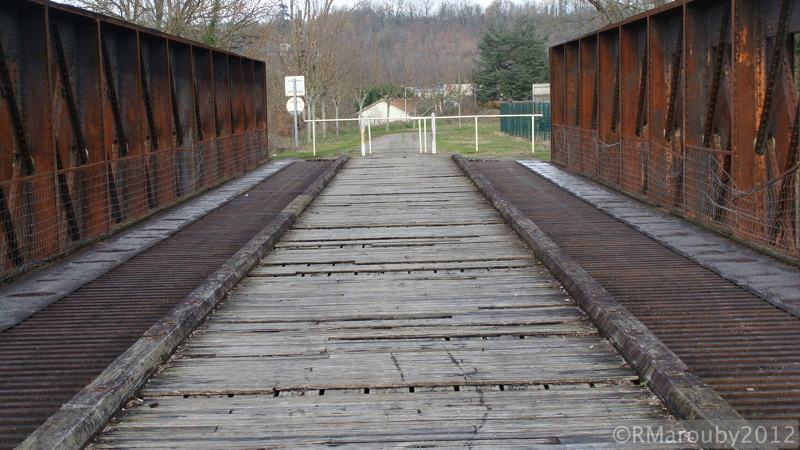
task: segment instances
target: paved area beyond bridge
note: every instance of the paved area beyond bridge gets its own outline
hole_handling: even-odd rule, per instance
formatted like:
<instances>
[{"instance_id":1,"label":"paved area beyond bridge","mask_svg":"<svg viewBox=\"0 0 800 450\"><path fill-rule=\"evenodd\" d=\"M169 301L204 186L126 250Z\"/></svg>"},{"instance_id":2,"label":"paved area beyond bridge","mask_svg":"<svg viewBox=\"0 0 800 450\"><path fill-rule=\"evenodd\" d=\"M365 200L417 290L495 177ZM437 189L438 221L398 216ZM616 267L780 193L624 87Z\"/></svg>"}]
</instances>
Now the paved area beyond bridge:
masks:
<instances>
[{"instance_id":1,"label":"paved area beyond bridge","mask_svg":"<svg viewBox=\"0 0 800 450\"><path fill-rule=\"evenodd\" d=\"M92 444L100 448L159 448L302 447L312 445L374 446L531 447L554 444L616 446L612 432L617 425L650 424L680 428L649 389L638 384L638 376L600 335L572 300L448 157L387 152L350 160L324 192L264 260L141 392L141 401L130 404Z\"/></svg>"}]
</instances>

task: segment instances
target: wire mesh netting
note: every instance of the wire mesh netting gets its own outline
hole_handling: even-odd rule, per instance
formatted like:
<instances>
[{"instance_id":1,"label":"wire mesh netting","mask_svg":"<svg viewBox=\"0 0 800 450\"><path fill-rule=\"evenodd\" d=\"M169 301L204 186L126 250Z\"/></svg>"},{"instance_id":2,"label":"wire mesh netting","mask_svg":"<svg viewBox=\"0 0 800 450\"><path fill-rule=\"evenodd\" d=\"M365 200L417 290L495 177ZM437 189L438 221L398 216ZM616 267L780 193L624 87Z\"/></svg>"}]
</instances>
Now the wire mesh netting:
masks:
<instances>
[{"instance_id":1,"label":"wire mesh netting","mask_svg":"<svg viewBox=\"0 0 800 450\"><path fill-rule=\"evenodd\" d=\"M596 131L563 126L553 126L552 160L558 164L586 175L704 224L725 234L731 235L761 248L781 254L794 261L800 261L800 168L795 167L775 178L748 189L739 189L729 175L731 153L727 151L688 146L684 149L664 147L648 140L623 137L619 143L607 144L600 141Z\"/></svg>"},{"instance_id":2,"label":"wire mesh netting","mask_svg":"<svg viewBox=\"0 0 800 450\"><path fill-rule=\"evenodd\" d=\"M542 117L535 117L535 129L537 141L550 141L551 137L550 129L551 129L550 102L509 102L500 104L501 115L518 114L542 114ZM531 119L524 117L511 117L509 118L501 118L501 132L511 135L531 139Z\"/></svg>"},{"instance_id":3,"label":"wire mesh netting","mask_svg":"<svg viewBox=\"0 0 800 450\"><path fill-rule=\"evenodd\" d=\"M175 148L66 169L29 177L17 178L0 184L0 279L4 279L37 265L48 259L77 247L145 214L171 204L184 197L253 168L267 160L265 131L261 130L221 138L197 144L194 150Z\"/></svg>"}]
</instances>

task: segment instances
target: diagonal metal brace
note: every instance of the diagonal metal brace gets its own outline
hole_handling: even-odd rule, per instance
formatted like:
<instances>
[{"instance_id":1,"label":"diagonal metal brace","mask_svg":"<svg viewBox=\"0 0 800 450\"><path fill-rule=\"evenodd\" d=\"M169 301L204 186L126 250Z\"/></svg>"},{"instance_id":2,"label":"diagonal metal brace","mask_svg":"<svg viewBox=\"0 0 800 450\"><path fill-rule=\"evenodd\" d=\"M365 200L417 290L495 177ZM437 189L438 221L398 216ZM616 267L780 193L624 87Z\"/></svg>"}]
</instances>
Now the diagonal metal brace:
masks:
<instances>
[{"instance_id":1,"label":"diagonal metal brace","mask_svg":"<svg viewBox=\"0 0 800 450\"><path fill-rule=\"evenodd\" d=\"M714 57L714 68L713 79L709 97L709 102L707 107L706 116L702 141L705 147L711 148L713 141L712 137L719 91L722 81L725 51L729 41L731 15L730 14L730 8L725 8L722 19L719 42Z\"/></svg>"},{"instance_id":2,"label":"diagonal metal brace","mask_svg":"<svg viewBox=\"0 0 800 450\"><path fill-rule=\"evenodd\" d=\"M671 78L666 125L664 132L664 136L667 141L671 143L675 128L677 95L681 70L683 47L683 23L681 22L677 38L676 48L673 60Z\"/></svg>"},{"instance_id":3,"label":"diagonal metal brace","mask_svg":"<svg viewBox=\"0 0 800 450\"><path fill-rule=\"evenodd\" d=\"M645 122L645 101L647 94L648 66L648 60L649 50L646 44L642 58L640 76L640 87L637 105L637 115L635 133L637 136L641 136Z\"/></svg>"},{"instance_id":4,"label":"diagonal metal brace","mask_svg":"<svg viewBox=\"0 0 800 450\"><path fill-rule=\"evenodd\" d=\"M14 92L14 88L6 58L5 51L1 41L0 44L0 91L6 102L11 118L13 131L17 144L21 167L21 177L33 175L35 165L33 157L30 152L22 122L22 115Z\"/></svg>"},{"instance_id":5,"label":"diagonal metal brace","mask_svg":"<svg viewBox=\"0 0 800 450\"><path fill-rule=\"evenodd\" d=\"M142 52L140 48L139 56L141 85L150 141L150 148L152 154L158 151L158 142L152 100L148 78L150 75ZM146 194L149 208L154 209L156 204L155 199L155 193L152 186L150 171L146 169L145 174Z\"/></svg>"},{"instance_id":6,"label":"diagonal metal brace","mask_svg":"<svg viewBox=\"0 0 800 450\"><path fill-rule=\"evenodd\" d=\"M599 93L599 70L595 73L593 97L592 112L591 125L592 129L597 130L598 126L598 115ZM594 64L597 64L596 60Z\"/></svg>"},{"instance_id":7,"label":"diagonal metal brace","mask_svg":"<svg viewBox=\"0 0 800 450\"><path fill-rule=\"evenodd\" d=\"M201 114L199 88L199 84L196 76L193 84L194 108L195 112L195 119L197 131L197 141L204 141L204 134L203 130Z\"/></svg>"},{"instance_id":8,"label":"diagonal metal brace","mask_svg":"<svg viewBox=\"0 0 800 450\"><path fill-rule=\"evenodd\" d=\"M787 39L787 34L794 2L793 0L783 0L778 21L771 59L767 75L765 95L758 125L755 146L755 150L758 155L764 155L775 92L776 81L778 77L781 65L782 55Z\"/></svg>"},{"instance_id":9,"label":"diagonal metal brace","mask_svg":"<svg viewBox=\"0 0 800 450\"><path fill-rule=\"evenodd\" d=\"M61 84L64 97L66 103L75 142L77 147L78 165L85 165L88 159L88 151L81 126L74 94L61 39L59 31L57 26L54 23L51 27L51 33L55 50L59 75L61 79Z\"/></svg>"},{"instance_id":10,"label":"diagonal metal brace","mask_svg":"<svg viewBox=\"0 0 800 450\"><path fill-rule=\"evenodd\" d=\"M105 36L101 36L101 44L103 64L103 68L106 80L107 92L111 105L112 113L119 150L120 156L124 158L127 154L127 142L124 129L120 106L116 90L115 79L110 60Z\"/></svg>"},{"instance_id":11,"label":"diagonal metal brace","mask_svg":"<svg viewBox=\"0 0 800 450\"><path fill-rule=\"evenodd\" d=\"M140 49L139 55L140 65L140 75L143 99L144 102L148 131L150 135L150 149L152 153L158 150L158 142L155 123L155 120L150 89L150 84L148 79L149 75L149 71L145 63L144 56Z\"/></svg>"},{"instance_id":12,"label":"diagonal metal brace","mask_svg":"<svg viewBox=\"0 0 800 450\"><path fill-rule=\"evenodd\" d=\"M181 125L180 115L174 72L172 64L170 60L168 63L169 68L170 88L171 103L173 120L173 129L175 136L176 145L182 146L184 141L183 132Z\"/></svg>"},{"instance_id":13,"label":"diagonal metal brace","mask_svg":"<svg viewBox=\"0 0 800 450\"><path fill-rule=\"evenodd\" d=\"M611 131L615 133L617 132L620 114L620 77L618 65L615 71L614 82L614 91L613 106L611 122Z\"/></svg>"}]
</instances>

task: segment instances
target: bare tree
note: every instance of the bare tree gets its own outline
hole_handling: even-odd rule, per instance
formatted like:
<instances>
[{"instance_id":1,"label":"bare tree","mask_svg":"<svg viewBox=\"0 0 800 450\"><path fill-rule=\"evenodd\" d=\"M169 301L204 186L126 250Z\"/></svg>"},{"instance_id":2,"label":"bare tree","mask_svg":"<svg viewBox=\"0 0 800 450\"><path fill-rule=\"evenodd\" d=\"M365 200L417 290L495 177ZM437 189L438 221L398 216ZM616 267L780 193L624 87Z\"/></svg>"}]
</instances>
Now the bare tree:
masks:
<instances>
[{"instance_id":1,"label":"bare tree","mask_svg":"<svg viewBox=\"0 0 800 450\"><path fill-rule=\"evenodd\" d=\"M464 84L462 84L461 76L458 75L457 84L453 85L449 85L445 86L445 92L448 97L452 99L457 103L458 111L458 116L462 115L462 103L464 98L467 94L467 90ZM459 117L458 121L459 125L459 128L461 128L462 124L461 118Z\"/></svg>"},{"instance_id":2,"label":"bare tree","mask_svg":"<svg viewBox=\"0 0 800 450\"><path fill-rule=\"evenodd\" d=\"M386 92L387 112L386 131L389 131L391 107L393 100L403 94L402 90L403 88L397 85L391 83L387 85L388 91Z\"/></svg>"},{"instance_id":3,"label":"bare tree","mask_svg":"<svg viewBox=\"0 0 800 450\"><path fill-rule=\"evenodd\" d=\"M258 37L251 32L253 26L267 19L275 4L273 0L98 0L67 0L69 3L107 15L186 38L203 41L208 44L227 49L237 48L252 42Z\"/></svg>"},{"instance_id":4,"label":"bare tree","mask_svg":"<svg viewBox=\"0 0 800 450\"><path fill-rule=\"evenodd\" d=\"M372 88L380 82L379 69L377 65L379 58L378 53L378 49L370 45L364 40L357 40L353 42L352 47L357 57L358 64L353 65L354 69L351 73L345 80L345 86L351 92L358 107L359 115L363 110L367 99Z\"/></svg>"},{"instance_id":5,"label":"bare tree","mask_svg":"<svg viewBox=\"0 0 800 450\"><path fill-rule=\"evenodd\" d=\"M350 88L358 105L359 114L364 110L366 100L374 83L374 82L369 76L369 66L365 67L362 67L361 70L356 71L351 78Z\"/></svg>"},{"instance_id":6,"label":"bare tree","mask_svg":"<svg viewBox=\"0 0 800 450\"><path fill-rule=\"evenodd\" d=\"M312 119L316 118L316 108L320 101L324 101L329 90L338 78L345 77L353 65L353 59L347 60L348 53L344 50L348 44L345 40L351 26L348 10L333 10L333 0L290 0L288 7L288 26L282 37L285 41L284 51L281 55L283 69L299 75L304 75L306 80L306 98L308 105L308 116ZM325 107L323 103L322 108L324 113Z\"/></svg>"}]
</instances>

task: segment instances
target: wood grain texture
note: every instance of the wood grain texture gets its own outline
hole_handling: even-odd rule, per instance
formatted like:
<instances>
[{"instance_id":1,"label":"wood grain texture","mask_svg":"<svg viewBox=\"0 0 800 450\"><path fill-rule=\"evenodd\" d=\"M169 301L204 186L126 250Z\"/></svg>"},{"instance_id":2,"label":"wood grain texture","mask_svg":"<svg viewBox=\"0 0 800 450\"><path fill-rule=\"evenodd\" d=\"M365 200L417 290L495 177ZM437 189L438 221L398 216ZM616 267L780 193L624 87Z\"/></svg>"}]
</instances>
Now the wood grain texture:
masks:
<instances>
[{"instance_id":1,"label":"wood grain texture","mask_svg":"<svg viewBox=\"0 0 800 450\"><path fill-rule=\"evenodd\" d=\"M277 448L337 445L350 448L414 446L505 448L616 446L611 432L619 424L647 424L682 430L648 389L637 385L637 375L598 333L578 307L448 158L385 154L351 160L276 247L141 392L143 401L126 409L93 444L98 448Z\"/></svg>"}]
</instances>

